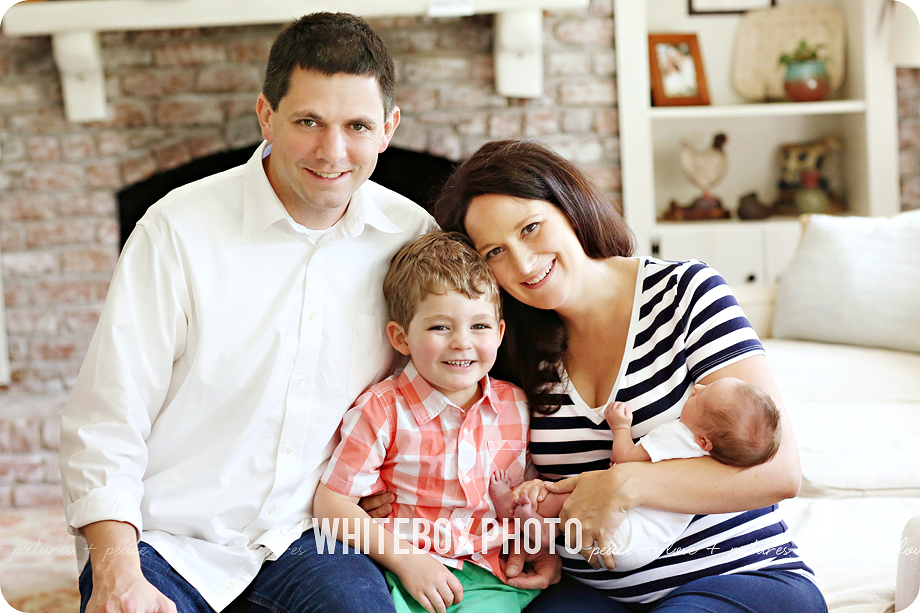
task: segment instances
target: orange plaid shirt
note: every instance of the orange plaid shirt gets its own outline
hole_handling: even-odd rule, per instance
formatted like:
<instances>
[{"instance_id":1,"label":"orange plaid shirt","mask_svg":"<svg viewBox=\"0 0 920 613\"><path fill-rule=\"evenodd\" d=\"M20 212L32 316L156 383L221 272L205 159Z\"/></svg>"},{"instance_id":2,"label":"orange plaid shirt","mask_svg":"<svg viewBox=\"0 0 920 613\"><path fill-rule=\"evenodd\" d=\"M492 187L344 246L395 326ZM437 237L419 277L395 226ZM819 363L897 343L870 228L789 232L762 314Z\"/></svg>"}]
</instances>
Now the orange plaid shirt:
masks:
<instances>
[{"instance_id":1,"label":"orange plaid shirt","mask_svg":"<svg viewBox=\"0 0 920 613\"><path fill-rule=\"evenodd\" d=\"M483 567L504 580L498 561L506 533L483 540L484 520L497 517L488 489L491 474L504 469L514 483L536 476L527 449L529 434L529 412L523 391L510 383L485 377L480 383L484 396L465 413L423 379L410 361L403 372L382 381L361 395L343 418L340 441L321 481L331 489L346 496L361 497L390 490L397 498L385 527L416 547L429 551L445 564L460 569L465 559Z\"/></svg>"}]
</instances>

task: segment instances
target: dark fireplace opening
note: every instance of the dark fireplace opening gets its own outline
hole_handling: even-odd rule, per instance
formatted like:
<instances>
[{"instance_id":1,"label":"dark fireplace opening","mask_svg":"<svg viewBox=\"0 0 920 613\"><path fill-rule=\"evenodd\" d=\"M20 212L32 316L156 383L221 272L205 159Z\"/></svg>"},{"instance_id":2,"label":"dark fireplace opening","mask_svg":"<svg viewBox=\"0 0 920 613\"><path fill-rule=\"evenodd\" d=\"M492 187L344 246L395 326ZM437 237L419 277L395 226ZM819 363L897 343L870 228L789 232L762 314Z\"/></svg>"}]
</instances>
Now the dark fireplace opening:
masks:
<instances>
[{"instance_id":1,"label":"dark fireplace opening","mask_svg":"<svg viewBox=\"0 0 920 613\"><path fill-rule=\"evenodd\" d=\"M174 189L186 184L243 164L251 157L258 144L218 153L195 160L180 167L161 173L121 190L117 195L120 232L120 249L123 245L139 220L150 206ZM424 153L391 147L379 155L377 165L370 179L408 198L430 210L442 186L454 168L455 163L445 158Z\"/></svg>"}]
</instances>

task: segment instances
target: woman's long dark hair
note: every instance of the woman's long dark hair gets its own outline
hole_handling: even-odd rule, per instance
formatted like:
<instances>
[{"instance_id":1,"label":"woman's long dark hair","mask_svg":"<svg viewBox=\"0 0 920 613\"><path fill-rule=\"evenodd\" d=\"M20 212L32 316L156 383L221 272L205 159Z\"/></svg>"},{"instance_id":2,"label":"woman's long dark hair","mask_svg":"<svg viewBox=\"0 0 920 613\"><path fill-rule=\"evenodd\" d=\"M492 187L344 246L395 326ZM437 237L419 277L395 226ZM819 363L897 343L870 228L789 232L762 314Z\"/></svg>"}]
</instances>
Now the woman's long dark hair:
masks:
<instances>
[{"instance_id":1,"label":"woman's long dark hair","mask_svg":"<svg viewBox=\"0 0 920 613\"><path fill-rule=\"evenodd\" d=\"M435 218L444 230L466 232L465 221L471 201L479 196L493 194L528 200L541 200L551 203L560 210L569 222L586 254L593 259L632 255L634 251L634 236L610 199L576 166L539 142L527 140L507 140L487 143L456 169L443 188L434 208ZM503 291L506 332L493 373L496 377L512 381L523 388L533 413L550 414L558 410L560 401L551 391L560 380L560 371L567 345L565 326L555 311L538 309L525 305Z\"/></svg>"}]
</instances>

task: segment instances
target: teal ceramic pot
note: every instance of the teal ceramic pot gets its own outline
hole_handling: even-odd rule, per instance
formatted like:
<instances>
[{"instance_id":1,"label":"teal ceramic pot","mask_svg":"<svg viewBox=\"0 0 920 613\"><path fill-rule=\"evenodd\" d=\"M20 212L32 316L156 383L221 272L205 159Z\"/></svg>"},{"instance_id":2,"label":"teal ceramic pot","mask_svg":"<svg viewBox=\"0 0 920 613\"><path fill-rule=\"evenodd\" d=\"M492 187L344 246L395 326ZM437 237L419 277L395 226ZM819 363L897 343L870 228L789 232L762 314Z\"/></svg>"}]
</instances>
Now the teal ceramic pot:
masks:
<instances>
[{"instance_id":1,"label":"teal ceramic pot","mask_svg":"<svg viewBox=\"0 0 920 613\"><path fill-rule=\"evenodd\" d=\"M790 99L797 102L818 101L825 100L830 92L830 82L826 67L826 62L822 60L790 62L787 66L784 84L784 88Z\"/></svg>"}]
</instances>

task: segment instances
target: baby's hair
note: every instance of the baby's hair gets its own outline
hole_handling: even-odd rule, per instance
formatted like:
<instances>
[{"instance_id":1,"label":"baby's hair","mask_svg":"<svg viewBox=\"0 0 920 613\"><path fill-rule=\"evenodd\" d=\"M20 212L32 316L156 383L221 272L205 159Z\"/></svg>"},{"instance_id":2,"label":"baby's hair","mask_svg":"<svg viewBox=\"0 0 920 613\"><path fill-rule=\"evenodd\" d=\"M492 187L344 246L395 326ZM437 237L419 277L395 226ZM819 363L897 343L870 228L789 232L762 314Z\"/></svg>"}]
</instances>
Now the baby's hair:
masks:
<instances>
[{"instance_id":1,"label":"baby's hair","mask_svg":"<svg viewBox=\"0 0 920 613\"><path fill-rule=\"evenodd\" d=\"M780 415L771 397L759 388L746 382L738 381L727 403L721 406L715 405L708 408L703 417L703 428L709 435L712 442L711 457L724 464L739 467L752 467L766 462L774 457L780 445L781 439Z\"/></svg>"},{"instance_id":2,"label":"baby's hair","mask_svg":"<svg viewBox=\"0 0 920 613\"><path fill-rule=\"evenodd\" d=\"M485 293L495 306L497 319L501 320L501 298L498 285L483 257L474 248L469 238L458 232L435 231L423 235L413 242L403 247L393 258L383 284L384 295L389 307L391 319L407 330L410 323L419 305L431 294L444 294L450 291L456 291L475 301Z\"/></svg>"}]
</instances>

